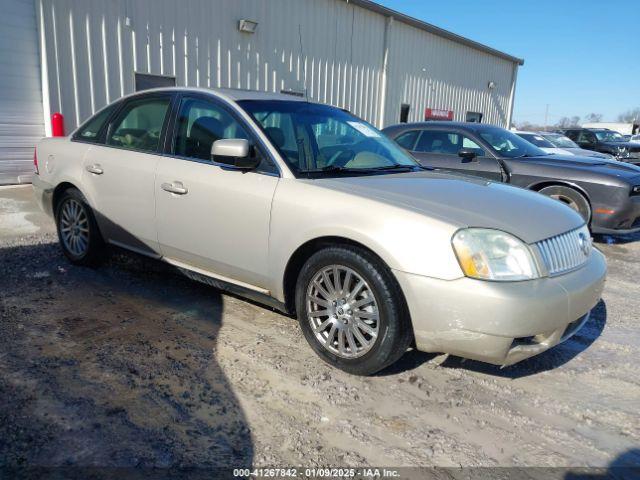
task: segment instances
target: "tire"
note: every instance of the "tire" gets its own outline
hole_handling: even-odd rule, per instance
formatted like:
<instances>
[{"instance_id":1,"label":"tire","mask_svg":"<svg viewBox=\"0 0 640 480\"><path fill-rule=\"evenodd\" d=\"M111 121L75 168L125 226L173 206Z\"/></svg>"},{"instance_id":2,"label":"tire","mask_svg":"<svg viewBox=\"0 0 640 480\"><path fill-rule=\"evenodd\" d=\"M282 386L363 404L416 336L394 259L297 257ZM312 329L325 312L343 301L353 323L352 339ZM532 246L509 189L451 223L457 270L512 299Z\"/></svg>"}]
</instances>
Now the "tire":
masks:
<instances>
[{"instance_id":1,"label":"tire","mask_svg":"<svg viewBox=\"0 0 640 480\"><path fill-rule=\"evenodd\" d=\"M556 185L543 188L538 192L555 199L565 204L580 214L587 224L590 224L592 214L590 204L586 197L575 189L568 187Z\"/></svg>"},{"instance_id":2,"label":"tire","mask_svg":"<svg viewBox=\"0 0 640 480\"><path fill-rule=\"evenodd\" d=\"M69 188L62 195L55 208L55 218L59 241L64 254L71 263L82 266L95 267L102 261L104 252L104 243L92 210L87 203L81 192L74 188Z\"/></svg>"},{"instance_id":3,"label":"tire","mask_svg":"<svg viewBox=\"0 0 640 480\"><path fill-rule=\"evenodd\" d=\"M350 374L361 375L371 375L397 361L406 351L414 338L407 307L398 283L388 268L376 257L364 249L348 246L326 247L312 255L304 265L298 277L296 288L296 310L302 331L311 348L327 363Z\"/></svg>"}]
</instances>

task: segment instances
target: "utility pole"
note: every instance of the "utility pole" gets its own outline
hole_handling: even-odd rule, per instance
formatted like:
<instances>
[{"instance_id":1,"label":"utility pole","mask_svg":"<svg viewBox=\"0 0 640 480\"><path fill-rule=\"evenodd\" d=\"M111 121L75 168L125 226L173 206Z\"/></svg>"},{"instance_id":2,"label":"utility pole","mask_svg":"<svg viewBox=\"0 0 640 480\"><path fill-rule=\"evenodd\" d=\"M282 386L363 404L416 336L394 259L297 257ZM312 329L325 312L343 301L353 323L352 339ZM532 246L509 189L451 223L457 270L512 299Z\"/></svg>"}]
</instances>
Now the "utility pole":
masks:
<instances>
[{"instance_id":1,"label":"utility pole","mask_svg":"<svg viewBox=\"0 0 640 480\"><path fill-rule=\"evenodd\" d=\"M548 121L549 108L549 104L546 104L545 116L544 125L544 131L547 131Z\"/></svg>"}]
</instances>

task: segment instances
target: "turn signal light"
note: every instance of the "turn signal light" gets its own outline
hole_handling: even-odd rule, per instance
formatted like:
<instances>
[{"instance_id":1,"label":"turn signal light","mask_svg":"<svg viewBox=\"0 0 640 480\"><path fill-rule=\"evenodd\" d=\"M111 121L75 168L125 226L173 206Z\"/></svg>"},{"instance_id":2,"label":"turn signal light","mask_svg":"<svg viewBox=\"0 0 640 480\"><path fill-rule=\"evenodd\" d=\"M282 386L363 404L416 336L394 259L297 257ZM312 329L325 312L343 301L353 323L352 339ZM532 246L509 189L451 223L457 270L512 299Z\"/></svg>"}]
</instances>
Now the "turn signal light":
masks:
<instances>
[{"instance_id":1,"label":"turn signal light","mask_svg":"<svg viewBox=\"0 0 640 480\"><path fill-rule=\"evenodd\" d=\"M35 174L38 175L39 175L39 170L37 154L37 149L34 149L34 158L33 156Z\"/></svg>"}]
</instances>

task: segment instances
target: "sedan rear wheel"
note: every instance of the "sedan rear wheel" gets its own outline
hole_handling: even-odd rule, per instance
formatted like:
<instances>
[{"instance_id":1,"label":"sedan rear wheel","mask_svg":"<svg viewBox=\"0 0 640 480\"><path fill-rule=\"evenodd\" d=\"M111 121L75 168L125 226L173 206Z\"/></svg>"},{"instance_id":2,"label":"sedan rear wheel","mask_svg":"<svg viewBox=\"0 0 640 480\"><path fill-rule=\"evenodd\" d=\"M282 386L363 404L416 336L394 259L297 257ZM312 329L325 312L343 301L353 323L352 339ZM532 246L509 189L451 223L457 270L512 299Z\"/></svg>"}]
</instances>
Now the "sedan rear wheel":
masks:
<instances>
[{"instance_id":1,"label":"sedan rear wheel","mask_svg":"<svg viewBox=\"0 0 640 480\"><path fill-rule=\"evenodd\" d=\"M104 244L92 211L81 193L76 188L70 188L63 193L56 206L56 221L59 240L64 254L73 263L78 265L91 266L97 265L102 258Z\"/></svg>"}]
</instances>

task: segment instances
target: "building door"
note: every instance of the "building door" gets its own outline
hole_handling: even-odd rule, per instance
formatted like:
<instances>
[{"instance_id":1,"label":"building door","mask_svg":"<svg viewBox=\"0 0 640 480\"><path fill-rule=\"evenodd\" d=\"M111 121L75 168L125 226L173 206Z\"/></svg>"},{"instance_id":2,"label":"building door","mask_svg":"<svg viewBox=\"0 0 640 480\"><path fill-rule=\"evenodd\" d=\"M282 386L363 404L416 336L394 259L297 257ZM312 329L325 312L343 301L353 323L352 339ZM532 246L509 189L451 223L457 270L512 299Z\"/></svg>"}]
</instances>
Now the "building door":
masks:
<instances>
[{"instance_id":1,"label":"building door","mask_svg":"<svg viewBox=\"0 0 640 480\"><path fill-rule=\"evenodd\" d=\"M2 4L2 13L0 20L0 69L3 77L0 92L0 184L25 183L30 182L33 172L33 157L35 144L45 135L44 124L39 50L34 0L4 0Z\"/></svg>"}]
</instances>

